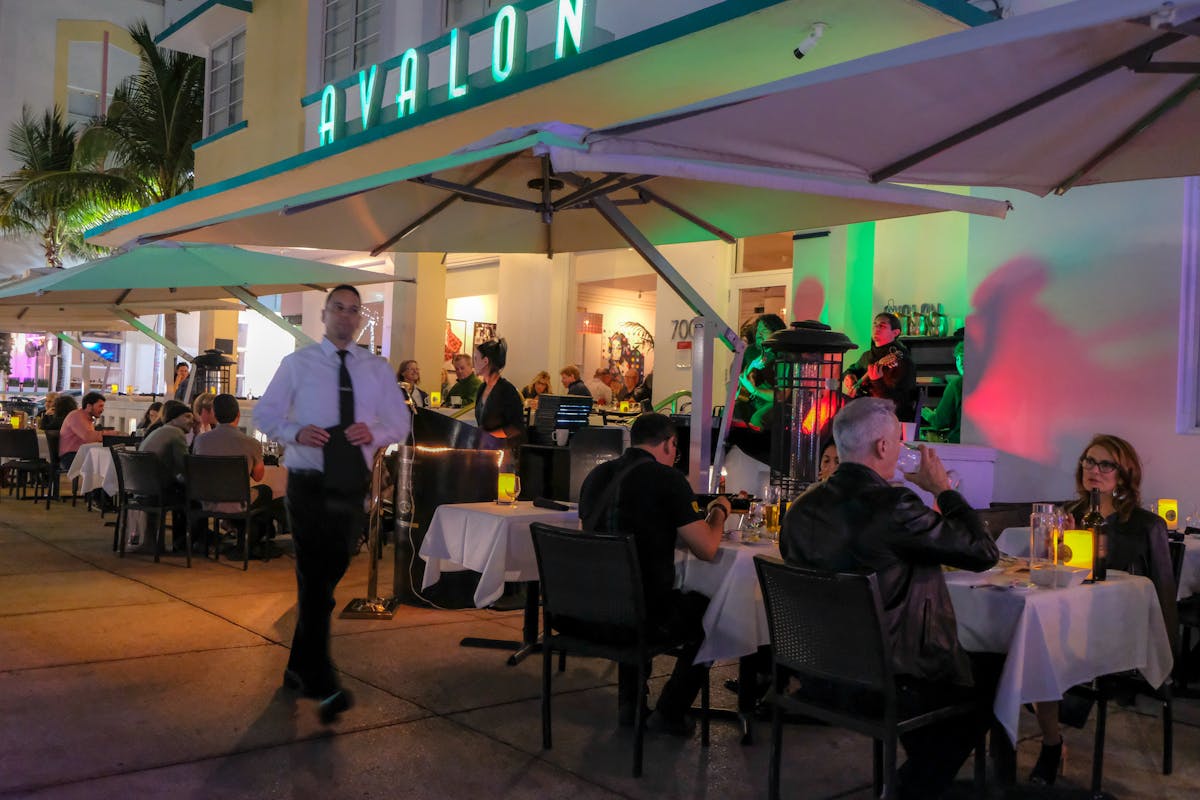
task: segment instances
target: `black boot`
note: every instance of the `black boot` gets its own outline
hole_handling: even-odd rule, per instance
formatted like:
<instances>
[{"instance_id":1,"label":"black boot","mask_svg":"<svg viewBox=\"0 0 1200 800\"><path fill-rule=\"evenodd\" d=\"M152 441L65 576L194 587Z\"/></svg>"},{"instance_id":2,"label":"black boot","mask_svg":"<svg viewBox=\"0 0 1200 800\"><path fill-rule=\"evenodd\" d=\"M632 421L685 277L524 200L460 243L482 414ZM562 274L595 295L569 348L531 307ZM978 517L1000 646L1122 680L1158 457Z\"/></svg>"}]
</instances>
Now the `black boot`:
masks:
<instances>
[{"instance_id":1,"label":"black boot","mask_svg":"<svg viewBox=\"0 0 1200 800\"><path fill-rule=\"evenodd\" d=\"M1034 785L1049 786L1053 785L1058 775L1062 773L1064 762L1064 750L1063 743L1061 739L1057 745L1047 745L1043 743L1036 763L1029 777L1029 782Z\"/></svg>"}]
</instances>

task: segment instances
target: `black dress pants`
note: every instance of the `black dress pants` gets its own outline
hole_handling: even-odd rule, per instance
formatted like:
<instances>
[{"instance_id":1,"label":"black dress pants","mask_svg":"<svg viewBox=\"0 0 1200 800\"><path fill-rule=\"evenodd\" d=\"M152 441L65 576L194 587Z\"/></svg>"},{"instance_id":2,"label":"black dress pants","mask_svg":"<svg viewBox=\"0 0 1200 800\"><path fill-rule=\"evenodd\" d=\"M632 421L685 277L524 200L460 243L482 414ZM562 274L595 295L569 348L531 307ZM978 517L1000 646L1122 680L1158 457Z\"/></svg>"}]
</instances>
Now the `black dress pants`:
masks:
<instances>
[{"instance_id":1,"label":"black dress pants","mask_svg":"<svg viewBox=\"0 0 1200 800\"><path fill-rule=\"evenodd\" d=\"M298 592L298 615L288 667L300 675L308 692L318 696L328 696L339 688L330 654L330 624L336 586L345 573L366 518L363 508L364 495L339 494L326 489L323 476L320 472L295 470L288 474L287 505L295 551Z\"/></svg>"},{"instance_id":2,"label":"black dress pants","mask_svg":"<svg viewBox=\"0 0 1200 800\"><path fill-rule=\"evenodd\" d=\"M693 663L704 638L703 617L709 603L709 598L698 593L674 591L671 595L668 608L653 609L651 637L667 639L683 639L686 643L680 650L670 677L664 687L654 709L664 718L673 721L679 720L692 705L705 680L705 667ZM645 695L646 686L637 687L637 665L621 663L618 669L618 693L620 705L634 706L638 698Z\"/></svg>"}]
</instances>

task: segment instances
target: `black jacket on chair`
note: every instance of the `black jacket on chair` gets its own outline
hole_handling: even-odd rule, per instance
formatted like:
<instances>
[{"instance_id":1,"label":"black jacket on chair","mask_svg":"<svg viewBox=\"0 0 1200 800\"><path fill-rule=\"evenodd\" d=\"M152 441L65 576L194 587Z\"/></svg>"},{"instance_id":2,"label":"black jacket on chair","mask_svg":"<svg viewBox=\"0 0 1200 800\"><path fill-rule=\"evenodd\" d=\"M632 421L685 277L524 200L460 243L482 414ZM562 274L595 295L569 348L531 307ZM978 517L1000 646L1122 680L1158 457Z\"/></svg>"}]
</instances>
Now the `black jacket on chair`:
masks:
<instances>
[{"instance_id":1,"label":"black jacket on chair","mask_svg":"<svg viewBox=\"0 0 1200 800\"><path fill-rule=\"evenodd\" d=\"M815 569L844 572L864 571L877 573L888 637L893 647L892 658L895 675L972 685L971 668L957 640L956 620L942 572L942 565L977 571L993 567L1000 553L972 508L957 491L942 492L937 499L941 514L926 506L917 494L903 486L891 486L872 469L857 463L843 462L829 480L813 485L790 505L782 527L780 552L788 562Z\"/></svg>"}]
</instances>

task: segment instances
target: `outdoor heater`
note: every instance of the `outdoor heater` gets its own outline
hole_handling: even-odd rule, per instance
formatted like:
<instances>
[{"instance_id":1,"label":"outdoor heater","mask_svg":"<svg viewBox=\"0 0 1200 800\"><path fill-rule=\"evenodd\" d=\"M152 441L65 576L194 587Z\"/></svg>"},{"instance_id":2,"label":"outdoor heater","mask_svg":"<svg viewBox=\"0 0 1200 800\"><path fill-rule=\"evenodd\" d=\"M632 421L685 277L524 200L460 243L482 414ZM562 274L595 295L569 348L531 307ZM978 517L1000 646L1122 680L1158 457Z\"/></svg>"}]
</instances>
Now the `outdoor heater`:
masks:
<instances>
[{"instance_id":1,"label":"outdoor heater","mask_svg":"<svg viewBox=\"0 0 1200 800\"><path fill-rule=\"evenodd\" d=\"M829 423L843 403L840 387L844 353L857 348L844 333L832 331L828 325L814 321L801 321L771 335L764 344L767 360L775 359L776 380L770 459L770 483L781 488L786 497L793 497L816 480L822 436L828 435Z\"/></svg>"},{"instance_id":2,"label":"outdoor heater","mask_svg":"<svg viewBox=\"0 0 1200 800\"><path fill-rule=\"evenodd\" d=\"M225 393L232 393L231 367L237 362L216 349L210 349L195 358L193 364L195 374L192 395L194 397L204 393L220 394Z\"/></svg>"}]
</instances>

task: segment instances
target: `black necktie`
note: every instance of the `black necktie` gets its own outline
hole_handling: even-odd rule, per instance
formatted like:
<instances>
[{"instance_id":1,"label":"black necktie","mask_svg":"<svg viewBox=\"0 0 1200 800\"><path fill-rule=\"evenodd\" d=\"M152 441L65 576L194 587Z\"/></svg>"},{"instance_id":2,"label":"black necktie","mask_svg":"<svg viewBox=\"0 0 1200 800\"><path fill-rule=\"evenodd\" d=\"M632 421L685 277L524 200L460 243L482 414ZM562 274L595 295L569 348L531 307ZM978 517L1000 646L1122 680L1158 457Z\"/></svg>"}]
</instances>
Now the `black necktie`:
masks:
<instances>
[{"instance_id":1,"label":"black necktie","mask_svg":"<svg viewBox=\"0 0 1200 800\"><path fill-rule=\"evenodd\" d=\"M338 350L338 355L340 359L339 378L339 401L340 425L345 428L354 423L354 398L352 381L346 364L347 350Z\"/></svg>"}]
</instances>

